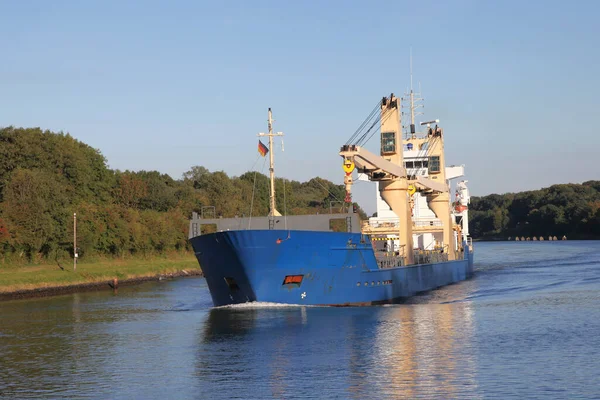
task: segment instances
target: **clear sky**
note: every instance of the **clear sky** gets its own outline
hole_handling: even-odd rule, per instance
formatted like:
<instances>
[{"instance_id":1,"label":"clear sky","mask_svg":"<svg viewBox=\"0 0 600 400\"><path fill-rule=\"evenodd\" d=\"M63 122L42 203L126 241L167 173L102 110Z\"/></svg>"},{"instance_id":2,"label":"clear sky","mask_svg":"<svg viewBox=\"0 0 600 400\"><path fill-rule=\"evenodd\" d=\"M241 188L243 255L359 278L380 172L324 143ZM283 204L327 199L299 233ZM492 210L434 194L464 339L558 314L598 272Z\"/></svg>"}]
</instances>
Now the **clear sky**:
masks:
<instances>
[{"instance_id":1,"label":"clear sky","mask_svg":"<svg viewBox=\"0 0 600 400\"><path fill-rule=\"evenodd\" d=\"M285 132L285 153L277 152L277 175L303 181L317 175L341 184L344 178L338 151L382 96L402 93L409 87L409 53L412 46L415 87L419 82L425 101L425 119L439 118L446 135L447 164L465 164L472 195L480 195L541 188L552 184L600 179L600 134L595 121L600 105L600 1L592 1L266 1L116 1L0 0L0 124L64 131L100 150L115 170L157 170L177 178L195 164L237 176L251 168L257 157L257 133L266 130L267 107L273 107L275 130ZM356 197L370 213L374 211L374 190L370 183L359 183Z\"/></svg>"}]
</instances>

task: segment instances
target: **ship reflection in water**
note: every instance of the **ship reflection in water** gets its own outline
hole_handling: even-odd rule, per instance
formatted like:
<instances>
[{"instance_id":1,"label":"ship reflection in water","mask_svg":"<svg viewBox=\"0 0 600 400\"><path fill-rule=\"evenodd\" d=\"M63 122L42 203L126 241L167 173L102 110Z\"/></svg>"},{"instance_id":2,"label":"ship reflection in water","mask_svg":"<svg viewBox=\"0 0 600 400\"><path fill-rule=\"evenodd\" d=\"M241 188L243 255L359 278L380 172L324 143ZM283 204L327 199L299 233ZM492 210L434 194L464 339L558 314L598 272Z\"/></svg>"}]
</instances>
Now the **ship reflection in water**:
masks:
<instances>
[{"instance_id":1,"label":"ship reflection in water","mask_svg":"<svg viewBox=\"0 0 600 400\"><path fill-rule=\"evenodd\" d=\"M210 311L199 334L202 338L197 359L197 378L202 382L226 381L231 393L245 394L248 398L265 397L287 398L315 395L315 385L319 385L319 397L361 398L477 397L476 364L472 357L473 323L471 303L464 301L446 303L428 298L418 298L424 303L379 307L353 308L337 308L278 306L217 308Z\"/></svg>"},{"instance_id":2,"label":"ship reflection in water","mask_svg":"<svg viewBox=\"0 0 600 400\"><path fill-rule=\"evenodd\" d=\"M472 311L468 302L448 304L432 304L397 307L388 314L386 323L380 325L377 330L375 352L381 365L377 374L384 376L383 381L378 375L373 379L379 382L379 390L387 396L398 396L412 398L423 396L441 398L463 397L467 392L471 398L476 388L475 374L476 364L468 355L474 353L464 348L470 346L473 334Z\"/></svg>"}]
</instances>

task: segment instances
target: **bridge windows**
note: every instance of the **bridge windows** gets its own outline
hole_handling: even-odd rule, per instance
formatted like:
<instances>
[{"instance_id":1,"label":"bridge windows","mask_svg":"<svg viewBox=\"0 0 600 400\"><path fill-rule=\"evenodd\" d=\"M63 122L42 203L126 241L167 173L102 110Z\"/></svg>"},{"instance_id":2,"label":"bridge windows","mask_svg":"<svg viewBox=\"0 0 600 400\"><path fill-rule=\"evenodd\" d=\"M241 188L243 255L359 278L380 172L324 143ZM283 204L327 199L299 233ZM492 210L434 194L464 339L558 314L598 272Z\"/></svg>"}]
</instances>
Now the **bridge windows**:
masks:
<instances>
[{"instance_id":1,"label":"bridge windows","mask_svg":"<svg viewBox=\"0 0 600 400\"><path fill-rule=\"evenodd\" d=\"M382 154L389 154L396 153L396 133L394 132L382 132L381 137L381 148Z\"/></svg>"},{"instance_id":2,"label":"bridge windows","mask_svg":"<svg viewBox=\"0 0 600 400\"><path fill-rule=\"evenodd\" d=\"M404 165L406 169L415 169L428 168L429 163L428 160L413 160L409 161L405 161Z\"/></svg>"},{"instance_id":3,"label":"bridge windows","mask_svg":"<svg viewBox=\"0 0 600 400\"><path fill-rule=\"evenodd\" d=\"M440 157L438 156L430 156L429 159L428 169L430 174L433 173L438 173L441 171L440 168Z\"/></svg>"}]
</instances>

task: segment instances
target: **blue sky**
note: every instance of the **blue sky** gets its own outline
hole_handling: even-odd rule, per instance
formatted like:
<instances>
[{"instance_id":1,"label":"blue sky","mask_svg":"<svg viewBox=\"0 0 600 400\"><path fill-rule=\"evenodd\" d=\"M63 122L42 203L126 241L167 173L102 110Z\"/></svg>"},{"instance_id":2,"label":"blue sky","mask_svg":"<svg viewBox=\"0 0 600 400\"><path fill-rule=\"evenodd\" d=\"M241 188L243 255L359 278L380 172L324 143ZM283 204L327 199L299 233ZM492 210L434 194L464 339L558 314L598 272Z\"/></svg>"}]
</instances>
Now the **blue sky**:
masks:
<instances>
[{"instance_id":1,"label":"blue sky","mask_svg":"<svg viewBox=\"0 0 600 400\"><path fill-rule=\"evenodd\" d=\"M266 130L267 107L273 108L276 130L285 132L285 153L277 152L277 175L301 181L319 176L342 184L343 173L337 152L379 100L391 92L402 94L409 85L409 53L412 46L415 85L420 82L425 104L425 119L439 118L445 130L447 163L466 165L471 194L478 195L541 188L550 184L600 179L598 160L600 134L595 119L599 109L600 33L600 2L516 1L379 1L227 1L0 1L0 44L2 51L0 66L0 124L64 131L102 151L112 169L157 170L177 178L195 164L237 176L251 168L256 159L257 133ZM355 198L370 212L374 211L374 190L369 182L357 185Z\"/></svg>"}]
</instances>

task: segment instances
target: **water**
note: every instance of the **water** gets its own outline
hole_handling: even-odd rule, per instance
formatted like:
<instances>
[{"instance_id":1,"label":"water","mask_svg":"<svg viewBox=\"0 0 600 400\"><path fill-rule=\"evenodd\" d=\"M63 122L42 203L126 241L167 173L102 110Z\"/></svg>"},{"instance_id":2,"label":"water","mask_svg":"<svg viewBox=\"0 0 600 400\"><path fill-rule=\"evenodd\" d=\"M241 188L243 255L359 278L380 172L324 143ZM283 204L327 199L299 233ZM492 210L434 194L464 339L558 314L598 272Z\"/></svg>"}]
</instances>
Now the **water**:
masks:
<instances>
[{"instance_id":1,"label":"water","mask_svg":"<svg viewBox=\"0 0 600 400\"><path fill-rule=\"evenodd\" d=\"M260 305L213 309L204 279L190 278L123 288L116 295L109 291L0 303L0 398L194 399L319 398L365 399L410 398L512 398L547 399L600 398L600 242L559 242L476 243L476 276L471 280L419 296L404 305L358 308L338 308Z\"/></svg>"}]
</instances>

